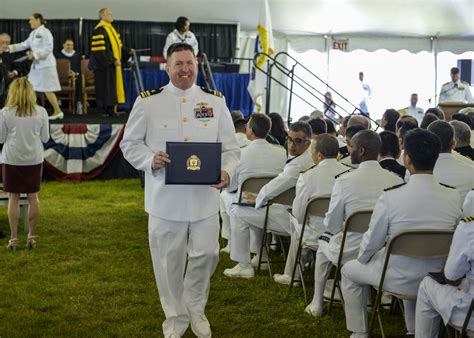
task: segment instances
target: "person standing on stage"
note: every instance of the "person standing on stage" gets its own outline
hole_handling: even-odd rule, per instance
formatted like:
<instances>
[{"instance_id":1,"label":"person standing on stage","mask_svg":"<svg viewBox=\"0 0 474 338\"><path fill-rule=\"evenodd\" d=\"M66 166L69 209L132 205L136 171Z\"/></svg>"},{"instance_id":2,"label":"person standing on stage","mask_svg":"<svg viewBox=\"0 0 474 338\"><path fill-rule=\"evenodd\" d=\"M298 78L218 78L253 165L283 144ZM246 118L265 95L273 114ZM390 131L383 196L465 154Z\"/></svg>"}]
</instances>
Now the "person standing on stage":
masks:
<instances>
[{"instance_id":1,"label":"person standing on stage","mask_svg":"<svg viewBox=\"0 0 474 338\"><path fill-rule=\"evenodd\" d=\"M199 50L198 46L198 42L194 34L190 30L190 22L188 18L182 16L177 18L175 25L175 29L170 33L168 34L165 45L163 51L163 56L167 59L167 53L168 49L172 44L179 43L186 43L192 46L194 51L194 55L198 56L197 55Z\"/></svg>"},{"instance_id":2,"label":"person standing on stage","mask_svg":"<svg viewBox=\"0 0 474 338\"><path fill-rule=\"evenodd\" d=\"M18 71L14 67L13 58L12 54L8 52L8 48L11 39L9 34L5 33L0 33L0 109L4 106L7 94L8 86L15 77L18 76Z\"/></svg>"},{"instance_id":3,"label":"person standing on stage","mask_svg":"<svg viewBox=\"0 0 474 338\"><path fill-rule=\"evenodd\" d=\"M49 140L49 129L48 116L46 110L36 104L36 97L32 86L26 77L20 77L11 83L5 108L0 111L0 143L4 144L2 152L2 166L3 190L9 194L8 215L11 231L11 236L7 248L14 251L18 246L19 199L22 192L27 194L29 207L28 211L29 229L26 246L31 249L36 247L36 227L39 216L39 210L38 193L40 189L44 149L43 144Z\"/></svg>"},{"instance_id":4,"label":"person standing on stage","mask_svg":"<svg viewBox=\"0 0 474 338\"><path fill-rule=\"evenodd\" d=\"M233 176L240 157L240 150L235 134L231 117L224 98L219 92L196 86L197 62L192 46L184 43L170 45L166 67L166 71L170 79L169 84L159 89L142 92L135 102L126 125L123 139L120 146L125 158L137 169L145 172L145 209L149 216L148 226L150 250L160 299L166 318L163 324L164 337L181 337L187 329L190 322L193 332L199 337L211 337L211 329L204 312L207 303L210 286L210 279L217 265L219 250L218 238L219 234L219 191L229 185L229 178ZM222 170L220 183L214 186L196 185L165 185L165 166L173 160L165 151L166 141L197 142L222 142ZM203 113L204 106L208 113Z\"/></svg>"},{"instance_id":5,"label":"person standing on stage","mask_svg":"<svg viewBox=\"0 0 474 338\"><path fill-rule=\"evenodd\" d=\"M126 60L129 54L123 47L120 36L112 25L113 20L112 11L108 8L102 8L98 13L100 21L96 26L94 30L91 42L91 61L95 79L96 103L99 110L108 115L114 117L116 116L115 110L117 104L125 103L125 96L122 71L122 61Z\"/></svg>"},{"instance_id":6,"label":"person standing on stage","mask_svg":"<svg viewBox=\"0 0 474 338\"><path fill-rule=\"evenodd\" d=\"M360 98L361 100L359 104L359 108L361 112L367 116L370 116L369 112L368 103L369 101L372 97L372 90L370 86L370 85L365 82L364 81L364 74L363 72L359 72L359 79L361 87L360 86L361 92L361 96Z\"/></svg>"},{"instance_id":7,"label":"person standing on stage","mask_svg":"<svg viewBox=\"0 0 474 338\"><path fill-rule=\"evenodd\" d=\"M451 81L447 82L441 88L439 96L439 102L459 102L470 103L474 102L470 89L469 84L467 82L460 80L460 72L458 67L452 67L450 73L451 77Z\"/></svg>"},{"instance_id":8,"label":"person standing on stage","mask_svg":"<svg viewBox=\"0 0 474 338\"><path fill-rule=\"evenodd\" d=\"M30 26L33 30L25 41L15 44L9 46L9 52L13 52L31 49L27 54L32 63L28 78L36 92L44 93L53 108L54 113L48 118L52 120L57 119L62 119L64 115L59 106L57 98L54 92L61 90L59 79L56 66L56 60L53 54L54 44L53 37L50 31L45 26L46 22L43 16L39 13L35 13L30 16L29 21Z\"/></svg>"}]
</instances>

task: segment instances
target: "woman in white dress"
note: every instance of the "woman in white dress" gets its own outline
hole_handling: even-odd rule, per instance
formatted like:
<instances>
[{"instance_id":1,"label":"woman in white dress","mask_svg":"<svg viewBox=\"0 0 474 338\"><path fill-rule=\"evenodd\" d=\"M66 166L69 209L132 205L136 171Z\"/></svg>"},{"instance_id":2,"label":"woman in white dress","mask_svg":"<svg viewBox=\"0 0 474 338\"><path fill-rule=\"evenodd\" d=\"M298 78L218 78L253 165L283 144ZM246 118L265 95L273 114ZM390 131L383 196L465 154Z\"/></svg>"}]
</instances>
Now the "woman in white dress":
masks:
<instances>
[{"instance_id":1,"label":"woman in white dress","mask_svg":"<svg viewBox=\"0 0 474 338\"><path fill-rule=\"evenodd\" d=\"M56 60L53 54L54 44L52 34L45 26L45 21L42 15L38 13L35 13L30 16L29 21L32 31L27 39L21 43L10 45L9 48L10 52L22 51L29 49L28 58L33 61L28 77L35 91L44 93L54 110L53 115L48 118L52 119L62 119L64 115L59 106L56 96L54 92L61 90L56 65Z\"/></svg>"}]
</instances>

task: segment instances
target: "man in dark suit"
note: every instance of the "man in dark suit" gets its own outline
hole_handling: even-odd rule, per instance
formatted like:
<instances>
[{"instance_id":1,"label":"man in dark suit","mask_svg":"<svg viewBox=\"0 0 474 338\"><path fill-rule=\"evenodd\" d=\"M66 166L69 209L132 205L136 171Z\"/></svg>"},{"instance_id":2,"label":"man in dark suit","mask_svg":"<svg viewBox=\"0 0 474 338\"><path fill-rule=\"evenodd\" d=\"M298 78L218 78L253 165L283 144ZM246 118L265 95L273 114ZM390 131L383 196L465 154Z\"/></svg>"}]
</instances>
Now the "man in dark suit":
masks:
<instances>
[{"instance_id":1,"label":"man in dark suit","mask_svg":"<svg viewBox=\"0 0 474 338\"><path fill-rule=\"evenodd\" d=\"M401 152L399 142L397 135L393 132L389 131L384 131L379 134L381 139L382 143L380 150L379 157L379 163L381 167L394 173L401 177L403 180L405 177L406 171L405 167L398 163L396 159L399 157Z\"/></svg>"},{"instance_id":2,"label":"man in dark suit","mask_svg":"<svg viewBox=\"0 0 474 338\"><path fill-rule=\"evenodd\" d=\"M7 51L10 43L11 39L10 35L6 33L1 33L0 36L0 109L4 106L6 99L8 86L14 77L18 76L18 71L14 69L13 57L12 54Z\"/></svg>"}]
</instances>

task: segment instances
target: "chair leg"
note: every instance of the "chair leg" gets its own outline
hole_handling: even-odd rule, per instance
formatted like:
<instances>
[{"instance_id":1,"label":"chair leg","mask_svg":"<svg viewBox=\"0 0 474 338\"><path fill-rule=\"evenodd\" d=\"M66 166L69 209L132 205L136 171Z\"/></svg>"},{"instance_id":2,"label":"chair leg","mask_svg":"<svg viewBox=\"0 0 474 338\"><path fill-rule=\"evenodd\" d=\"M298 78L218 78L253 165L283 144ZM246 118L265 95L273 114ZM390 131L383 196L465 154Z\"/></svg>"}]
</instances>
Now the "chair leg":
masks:
<instances>
[{"instance_id":1,"label":"chair leg","mask_svg":"<svg viewBox=\"0 0 474 338\"><path fill-rule=\"evenodd\" d=\"M308 304L307 294L306 289L306 287L303 274L303 268L301 262L298 262L298 266L300 274L301 280L301 282L300 280L303 289L305 304Z\"/></svg>"},{"instance_id":2,"label":"chair leg","mask_svg":"<svg viewBox=\"0 0 474 338\"><path fill-rule=\"evenodd\" d=\"M295 261L294 266L293 266L291 278L290 283L290 292L291 292L293 284L293 283L295 280L295 276L297 267L301 264L300 262L302 247L301 238L298 245ZM303 279L302 275L301 278L302 279Z\"/></svg>"},{"instance_id":3,"label":"chair leg","mask_svg":"<svg viewBox=\"0 0 474 338\"><path fill-rule=\"evenodd\" d=\"M379 312L380 303L381 303L382 294L383 290L378 290L377 293L376 300L373 306L372 313L372 317L369 326L368 336L370 337L375 323L376 317L378 317L377 319L381 328L382 332L382 336L384 337L383 328L381 324L381 320Z\"/></svg>"},{"instance_id":4,"label":"chair leg","mask_svg":"<svg viewBox=\"0 0 474 338\"><path fill-rule=\"evenodd\" d=\"M329 301L328 315L331 312L334 301L335 292L337 287L340 289L339 285L340 271L340 265L337 265L336 267L336 271L334 277L334 281L333 286L331 292L330 303ZM342 293L340 290L340 295L342 295Z\"/></svg>"}]
</instances>

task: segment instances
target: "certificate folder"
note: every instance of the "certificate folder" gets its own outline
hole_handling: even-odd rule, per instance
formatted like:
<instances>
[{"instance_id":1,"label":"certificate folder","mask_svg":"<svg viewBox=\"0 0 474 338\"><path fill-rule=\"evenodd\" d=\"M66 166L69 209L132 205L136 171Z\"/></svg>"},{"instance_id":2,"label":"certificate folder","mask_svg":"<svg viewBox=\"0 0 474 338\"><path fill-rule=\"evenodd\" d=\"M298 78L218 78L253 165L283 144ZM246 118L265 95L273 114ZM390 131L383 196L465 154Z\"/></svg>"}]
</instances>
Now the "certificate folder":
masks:
<instances>
[{"instance_id":1,"label":"certificate folder","mask_svg":"<svg viewBox=\"0 0 474 338\"><path fill-rule=\"evenodd\" d=\"M219 183L221 174L221 143L176 142L166 142L166 150L172 163L166 165L165 174L165 184L194 185L210 185Z\"/></svg>"}]
</instances>

